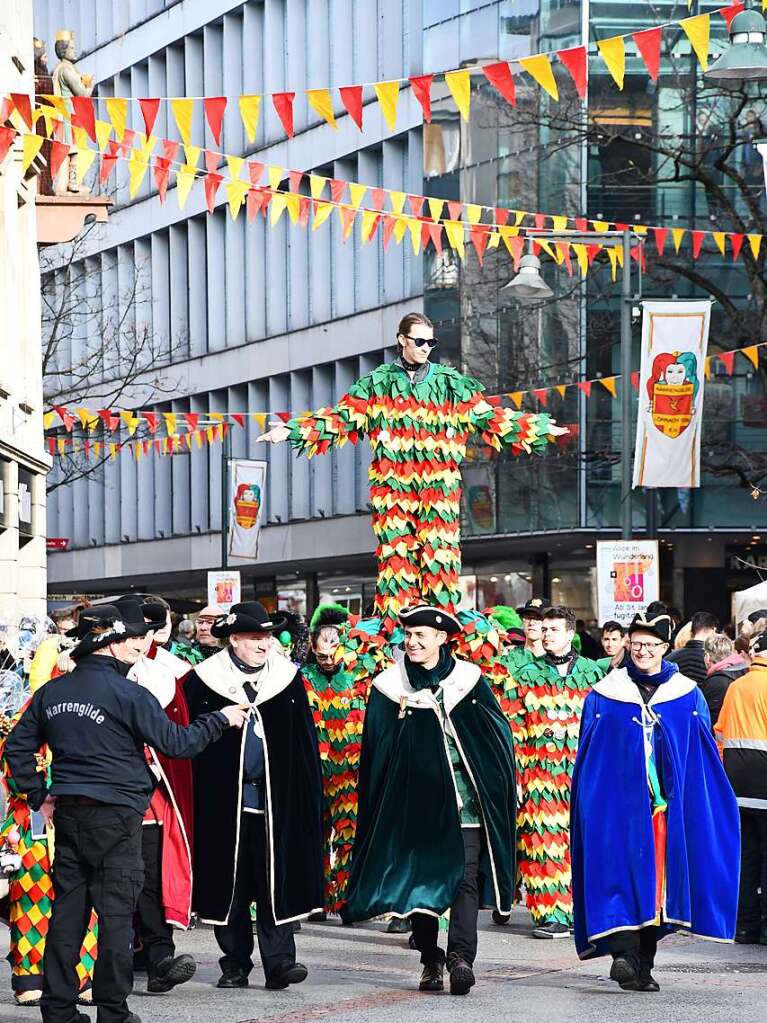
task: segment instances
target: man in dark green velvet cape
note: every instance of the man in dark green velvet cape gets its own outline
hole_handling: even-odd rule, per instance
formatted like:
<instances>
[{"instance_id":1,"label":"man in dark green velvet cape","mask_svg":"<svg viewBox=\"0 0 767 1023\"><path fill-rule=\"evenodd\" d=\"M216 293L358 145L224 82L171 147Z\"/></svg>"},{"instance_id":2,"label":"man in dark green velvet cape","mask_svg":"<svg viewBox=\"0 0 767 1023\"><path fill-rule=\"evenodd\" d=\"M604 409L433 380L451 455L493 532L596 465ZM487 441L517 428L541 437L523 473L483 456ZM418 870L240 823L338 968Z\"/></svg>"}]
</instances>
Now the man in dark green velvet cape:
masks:
<instances>
[{"instance_id":1,"label":"man in dark green velvet cape","mask_svg":"<svg viewBox=\"0 0 767 1023\"><path fill-rule=\"evenodd\" d=\"M509 914L513 900L516 800L515 768L511 730L489 686L476 665L452 658L445 645L449 634L460 631L460 622L443 609L420 604L399 614L405 635L405 660L374 677L365 720L360 767L358 824L343 919L352 923L387 913L411 917L415 942L424 968L419 988L426 991L442 991L445 953L437 944L439 916L451 909L447 954L451 994L466 994L474 983L473 964L477 947L477 914L481 905Z\"/></svg>"}]
</instances>

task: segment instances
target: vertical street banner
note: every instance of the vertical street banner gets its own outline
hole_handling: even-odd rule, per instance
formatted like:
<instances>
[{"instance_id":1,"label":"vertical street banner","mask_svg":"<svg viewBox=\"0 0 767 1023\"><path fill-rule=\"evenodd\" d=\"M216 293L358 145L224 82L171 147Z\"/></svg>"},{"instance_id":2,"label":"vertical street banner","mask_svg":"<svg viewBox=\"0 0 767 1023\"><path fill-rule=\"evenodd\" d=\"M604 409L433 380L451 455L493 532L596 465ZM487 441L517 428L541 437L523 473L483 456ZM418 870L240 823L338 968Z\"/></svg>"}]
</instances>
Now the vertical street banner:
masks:
<instances>
[{"instance_id":1,"label":"vertical street banner","mask_svg":"<svg viewBox=\"0 0 767 1023\"><path fill-rule=\"evenodd\" d=\"M598 618L600 625L612 620L617 621L624 625L629 625L638 611L644 610L649 603L659 599L659 553L657 541L639 540L597 541L597 576Z\"/></svg>"},{"instance_id":2,"label":"vertical street banner","mask_svg":"<svg viewBox=\"0 0 767 1023\"><path fill-rule=\"evenodd\" d=\"M267 463L263 461L257 461L242 459L232 459L230 463L230 477L228 555L232 558L255 561L258 555L259 532L264 498Z\"/></svg>"},{"instance_id":3,"label":"vertical street banner","mask_svg":"<svg viewBox=\"0 0 767 1023\"><path fill-rule=\"evenodd\" d=\"M643 303L641 358L633 486L687 488L700 486L700 448L706 360L711 306L709 300L688 302L668 301L647 301Z\"/></svg>"}]
</instances>

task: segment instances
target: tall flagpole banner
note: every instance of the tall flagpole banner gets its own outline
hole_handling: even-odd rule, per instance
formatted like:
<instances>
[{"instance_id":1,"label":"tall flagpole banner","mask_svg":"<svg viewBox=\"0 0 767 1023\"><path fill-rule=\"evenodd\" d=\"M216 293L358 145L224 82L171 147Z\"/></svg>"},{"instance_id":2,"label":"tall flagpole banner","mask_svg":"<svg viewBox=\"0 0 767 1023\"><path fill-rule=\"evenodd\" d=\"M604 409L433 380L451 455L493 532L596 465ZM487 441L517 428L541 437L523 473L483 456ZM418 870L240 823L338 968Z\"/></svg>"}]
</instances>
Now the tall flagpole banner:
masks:
<instances>
[{"instance_id":1,"label":"tall flagpole banner","mask_svg":"<svg viewBox=\"0 0 767 1023\"><path fill-rule=\"evenodd\" d=\"M642 337L638 411L633 486L687 488L700 486L700 447L706 359L711 308L709 300L688 302L668 301L647 301L643 303Z\"/></svg>"},{"instance_id":2,"label":"tall flagpole banner","mask_svg":"<svg viewBox=\"0 0 767 1023\"><path fill-rule=\"evenodd\" d=\"M229 557L253 561L257 560L259 533L265 490L267 463L263 461L257 461L242 459L231 459L228 555Z\"/></svg>"}]
</instances>

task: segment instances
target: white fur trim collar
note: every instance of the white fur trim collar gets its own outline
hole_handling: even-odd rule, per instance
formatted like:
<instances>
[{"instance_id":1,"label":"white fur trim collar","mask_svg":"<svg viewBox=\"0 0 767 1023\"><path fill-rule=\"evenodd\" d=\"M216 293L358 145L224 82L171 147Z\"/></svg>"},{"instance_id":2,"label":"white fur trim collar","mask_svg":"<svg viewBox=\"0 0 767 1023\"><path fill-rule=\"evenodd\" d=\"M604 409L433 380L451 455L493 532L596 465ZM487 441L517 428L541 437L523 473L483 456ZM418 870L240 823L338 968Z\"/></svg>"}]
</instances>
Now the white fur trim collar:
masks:
<instances>
[{"instance_id":1,"label":"white fur trim collar","mask_svg":"<svg viewBox=\"0 0 767 1023\"><path fill-rule=\"evenodd\" d=\"M163 647L156 647L154 661L162 666L173 674L175 679L180 679L190 671L192 666L186 661L180 658Z\"/></svg>"},{"instance_id":2,"label":"white fur trim collar","mask_svg":"<svg viewBox=\"0 0 767 1023\"><path fill-rule=\"evenodd\" d=\"M224 649L198 665L194 670L203 683L216 694L234 703L248 703L244 687L250 676L240 671L228 653L228 649ZM257 706L274 697L291 683L298 670L294 664L281 654L272 651L269 655L264 668L259 677L258 688L258 695L255 702Z\"/></svg>"},{"instance_id":3,"label":"white fur trim collar","mask_svg":"<svg viewBox=\"0 0 767 1023\"><path fill-rule=\"evenodd\" d=\"M438 704L433 693L427 689L415 691L410 684L403 661L385 670L373 679L373 686L393 702L400 703L405 698L407 707L438 710ZM481 676L481 669L476 665L467 661L456 660L454 668L441 685L443 690L444 709L448 716L458 704L474 687Z\"/></svg>"},{"instance_id":4,"label":"white fur trim collar","mask_svg":"<svg viewBox=\"0 0 767 1023\"><path fill-rule=\"evenodd\" d=\"M604 697L620 702L636 704L640 706L644 704L637 685L632 681L625 668L616 668L611 671L602 679L593 685L592 689ZM672 701L688 694L696 688L696 683L677 671L669 680L658 686L657 690L650 700L647 706L654 706Z\"/></svg>"},{"instance_id":5,"label":"white fur trim collar","mask_svg":"<svg viewBox=\"0 0 767 1023\"><path fill-rule=\"evenodd\" d=\"M176 690L176 678L168 668L157 661L143 656L131 668L127 677L148 690L157 700L163 709L167 708L174 698Z\"/></svg>"}]
</instances>

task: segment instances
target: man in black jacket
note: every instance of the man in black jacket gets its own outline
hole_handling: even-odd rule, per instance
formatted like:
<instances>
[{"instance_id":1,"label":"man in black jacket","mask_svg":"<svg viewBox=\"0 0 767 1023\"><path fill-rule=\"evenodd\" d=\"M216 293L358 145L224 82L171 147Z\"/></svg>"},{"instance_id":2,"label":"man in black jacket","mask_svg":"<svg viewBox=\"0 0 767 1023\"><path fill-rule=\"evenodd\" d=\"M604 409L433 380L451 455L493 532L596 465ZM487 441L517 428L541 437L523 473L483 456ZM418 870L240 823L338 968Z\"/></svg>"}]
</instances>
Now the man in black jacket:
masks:
<instances>
[{"instance_id":1,"label":"man in black jacket","mask_svg":"<svg viewBox=\"0 0 767 1023\"><path fill-rule=\"evenodd\" d=\"M715 633L718 627L717 619L710 613L702 611L694 614L691 620L691 639L680 649L672 651L666 659L676 664L681 674L693 680L699 685L707 678L707 668L704 655L704 642Z\"/></svg>"},{"instance_id":2,"label":"man in black jacket","mask_svg":"<svg viewBox=\"0 0 767 1023\"><path fill-rule=\"evenodd\" d=\"M141 851L141 823L155 785L144 758L145 743L171 757L191 757L222 736L230 726L242 727L249 708L234 705L204 716L186 729L172 723L151 693L125 678L130 667L143 653L151 626L145 622L139 605L119 608L109 605L84 610L79 619L75 669L38 690L6 742L6 757L17 786L56 828L56 852L53 873L56 894L46 942L41 1010L44 1023L74 1023L80 1018L76 1009L78 985L75 966L92 906L99 915L99 946L93 988L99 1023L122 1023L137 1019L126 1005L133 978L133 915L143 882ZM36 753L46 744L52 755L50 789L37 767Z\"/></svg>"}]
</instances>

